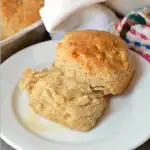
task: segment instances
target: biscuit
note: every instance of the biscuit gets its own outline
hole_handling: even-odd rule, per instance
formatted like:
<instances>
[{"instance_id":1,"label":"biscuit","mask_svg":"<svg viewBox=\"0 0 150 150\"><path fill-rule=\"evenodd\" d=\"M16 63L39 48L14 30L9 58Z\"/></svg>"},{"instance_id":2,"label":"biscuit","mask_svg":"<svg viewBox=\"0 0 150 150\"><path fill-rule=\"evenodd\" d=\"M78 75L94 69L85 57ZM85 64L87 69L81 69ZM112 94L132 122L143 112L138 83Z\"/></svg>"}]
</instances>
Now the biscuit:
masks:
<instances>
[{"instance_id":1,"label":"biscuit","mask_svg":"<svg viewBox=\"0 0 150 150\"><path fill-rule=\"evenodd\" d=\"M39 9L44 6L44 0L37 0L39 1L33 0L1 0L1 15L0 13L1 21L0 25L1 31L1 40L5 39L11 36L20 31L26 27L34 23L40 19Z\"/></svg>"},{"instance_id":2,"label":"biscuit","mask_svg":"<svg viewBox=\"0 0 150 150\"><path fill-rule=\"evenodd\" d=\"M69 77L65 76L61 69L53 67L49 72L45 71L41 72L37 72L30 69L27 69L24 74L23 80L19 83L22 89L27 89L29 94L30 100L29 105L33 110L35 112L48 119L53 120L63 125L73 129L81 131L85 131L89 130L94 127L97 121L100 117L108 104L108 96L104 96L104 93L101 91L95 91L91 88L89 84L85 83L84 81L80 82L76 80L76 78Z\"/></svg>"},{"instance_id":3,"label":"biscuit","mask_svg":"<svg viewBox=\"0 0 150 150\"><path fill-rule=\"evenodd\" d=\"M128 48L125 42L121 38L110 33L109 32L92 30L87 30L83 31L77 31L68 33L64 37L59 43L57 47L56 53L56 57L55 66L62 69L66 72L66 76L70 74L67 72L78 72L79 76L84 76L84 79L88 81L92 88L102 90L107 94L120 94L124 92L128 85L131 79L134 70L132 66L129 62L128 55Z\"/></svg>"}]
</instances>

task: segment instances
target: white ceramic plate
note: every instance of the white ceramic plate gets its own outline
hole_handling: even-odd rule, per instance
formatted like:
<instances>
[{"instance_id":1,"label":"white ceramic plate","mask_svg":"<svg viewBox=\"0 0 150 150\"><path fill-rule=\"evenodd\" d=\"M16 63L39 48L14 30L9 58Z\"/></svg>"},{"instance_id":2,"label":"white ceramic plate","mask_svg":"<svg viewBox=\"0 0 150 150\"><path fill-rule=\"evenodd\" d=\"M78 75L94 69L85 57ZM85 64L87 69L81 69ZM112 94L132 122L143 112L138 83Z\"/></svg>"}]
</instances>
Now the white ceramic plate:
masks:
<instances>
[{"instance_id":1,"label":"white ceramic plate","mask_svg":"<svg viewBox=\"0 0 150 150\"><path fill-rule=\"evenodd\" d=\"M119 96L115 96L111 98L109 109L105 113L103 119L99 122L95 128L90 131L86 132L79 132L68 129L56 123L47 120L41 117L34 114L28 106L28 96L20 91L18 87L18 83L21 77L22 72L29 67L37 69L49 67L51 63L55 60L55 50L57 42L55 41L50 41L35 45L25 49L11 57L1 65L1 73L2 77L1 90L2 119L1 125L2 125L1 137L9 144L13 147L19 150L91 150L128 150L133 149L140 145L147 140L150 136L150 65L141 57L135 53L130 51L129 54L132 59L136 65L136 72L132 81L130 85L125 94Z\"/></svg>"}]
</instances>

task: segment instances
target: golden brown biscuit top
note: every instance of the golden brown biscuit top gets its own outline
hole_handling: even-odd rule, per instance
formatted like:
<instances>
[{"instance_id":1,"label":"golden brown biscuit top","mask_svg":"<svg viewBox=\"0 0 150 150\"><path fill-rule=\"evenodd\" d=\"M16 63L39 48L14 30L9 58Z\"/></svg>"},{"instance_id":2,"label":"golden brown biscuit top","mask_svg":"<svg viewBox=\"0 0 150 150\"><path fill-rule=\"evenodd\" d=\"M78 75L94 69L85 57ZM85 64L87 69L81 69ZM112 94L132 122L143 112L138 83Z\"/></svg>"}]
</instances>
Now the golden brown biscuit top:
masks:
<instances>
[{"instance_id":1,"label":"golden brown biscuit top","mask_svg":"<svg viewBox=\"0 0 150 150\"><path fill-rule=\"evenodd\" d=\"M126 44L121 38L114 35L110 33L104 31L88 30L84 30L86 31L81 31L71 32L65 35L63 39L60 42L57 47L57 53L62 53L62 57L65 57L65 59L75 60L79 62L82 66L84 66L89 73L96 74L102 70L102 71L107 73L111 71L116 71L122 69L126 69L129 67L128 60L127 46Z\"/></svg>"},{"instance_id":2,"label":"golden brown biscuit top","mask_svg":"<svg viewBox=\"0 0 150 150\"><path fill-rule=\"evenodd\" d=\"M39 10L44 4L44 0L1 0L1 29L3 34L4 32L4 36L2 33L2 39L6 38L14 34L24 28L34 23L40 19Z\"/></svg>"}]
</instances>

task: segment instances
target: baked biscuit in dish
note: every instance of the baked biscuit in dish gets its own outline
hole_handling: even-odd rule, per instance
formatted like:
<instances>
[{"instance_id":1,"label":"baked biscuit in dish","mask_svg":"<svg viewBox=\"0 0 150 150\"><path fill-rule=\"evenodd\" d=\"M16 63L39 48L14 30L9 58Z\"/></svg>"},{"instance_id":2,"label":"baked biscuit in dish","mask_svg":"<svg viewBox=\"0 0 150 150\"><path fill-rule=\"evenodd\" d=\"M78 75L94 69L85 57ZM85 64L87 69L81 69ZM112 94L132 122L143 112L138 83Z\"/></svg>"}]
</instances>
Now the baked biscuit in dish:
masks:
<instances>
[{"instance_id":1,"label":"baked biscuit in dish","mask_svg":"<svg viewBox=\"0 0 150 150\"><path fill-rule=\"evenodd\" d=\"M46 70L41 72L37 72L30 69L28 69L24 72L23 77L20 83L20 88L28 91L30 99L29 105L33 110L35 112L48 119L53 120L75 130L84 131L90 130L95 125L97 121L101 116L108 104L108 96L104 96L104 93L101 91L94 91L89 84L83 81L81 82L77 81L76 78L69 77L65 76L61 69L53 67L48 71Z\"/></svg>"},{"instance_id":2,"label":"baked biscuit in dish","mask_svg":"<svg viewBox=\"0 0 150 150\"><path fill-rule=\"evenodd\" d=\"M44 6L44 0L1 0L1 16L0 14L1 21L0 25L1 31L1 40L5 39L24 29L26 27L34 23L40 19L39 9Z\"/></svg>"},{"instance_id":3,"label":"baked biscuit in dish","mask_svg":"<svg viewBox=\"0 0 150 150\"><path fill-rule=\"evenodd\" d=\"M59 43L57 47L56 53L56 57L55 66L64 70L64 74L65 72L68 77L72 74L78 74L78 76L82 76L84 80L86 80L91 87L96 90L102 90L106 94L120 94L124 92L128 85L132 77L133 71L134 70L132 66L129 62L128 53L128 48L125 42L119 37L107 32L103 31L89 30L84 31L77 31L68 33L64 37Z\"/></svg>"}]
</instances>

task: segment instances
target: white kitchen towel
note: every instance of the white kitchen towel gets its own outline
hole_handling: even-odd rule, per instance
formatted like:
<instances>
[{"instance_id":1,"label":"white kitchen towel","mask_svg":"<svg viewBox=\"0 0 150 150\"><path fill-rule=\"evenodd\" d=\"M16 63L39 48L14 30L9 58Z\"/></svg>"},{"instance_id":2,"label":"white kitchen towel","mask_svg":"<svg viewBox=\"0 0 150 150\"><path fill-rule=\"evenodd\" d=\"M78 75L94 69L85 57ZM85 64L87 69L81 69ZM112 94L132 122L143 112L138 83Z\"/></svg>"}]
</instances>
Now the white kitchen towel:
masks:
<instances>
[{"instance_id":1,"label":"white kitchen towel","mask_svg":"<svg viewBox=\"0 0 150 150\"><path fill-rule=\"evenodd\" d=\"M80 9L81 9L90 5L104 1L105 0L45 0L45 3L43 8L41 8L40 13L41 17L48 32L55 30L57 31L57 26L61 23L67 18L76 12Z\"/></svg>"},{"instance_id":2,"label":"white kitchen towel","mask_svg":"<svg viewBox=\"0 0 150 150\"><path fill-rule=\"evenodd\" d=\"M114 12L105 6L101 4L96 4L105 0L57 0L53 1L49 0L45 0L45 4L43 8L40 11L41 17L43 21L47 31L51 34L52 38L52 39L57 40L61 39L65 32L67 32L73 30L94 29L100 30L111 31L113 30L113 26L116 22L120 21L119 20L114 13Z\"/></svg>"}]
</instances>

